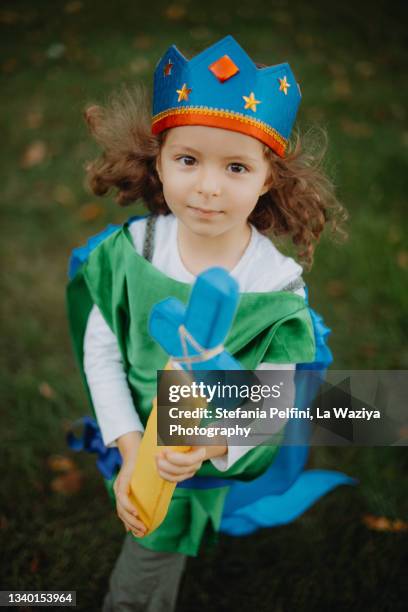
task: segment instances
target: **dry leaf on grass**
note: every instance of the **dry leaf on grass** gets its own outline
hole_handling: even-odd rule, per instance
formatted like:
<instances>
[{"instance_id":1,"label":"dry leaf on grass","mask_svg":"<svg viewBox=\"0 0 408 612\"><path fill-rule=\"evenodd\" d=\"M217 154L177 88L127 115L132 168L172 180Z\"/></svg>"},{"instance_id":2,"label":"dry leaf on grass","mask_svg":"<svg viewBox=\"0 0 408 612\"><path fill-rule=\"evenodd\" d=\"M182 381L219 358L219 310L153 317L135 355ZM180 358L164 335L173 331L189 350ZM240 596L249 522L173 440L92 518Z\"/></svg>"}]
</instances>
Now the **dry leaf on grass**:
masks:
<instances>
[{"instance_id":1,"label":"dry leaf on grass","mask_svg":"<svg viewBox=\"0 0 408 612\"><path fill-rule=\"evenodd\" d=\"M40 395L47 399L55 399L56 395L56 394L55 390L46 382L44 381L39 384L38 388Z\"/></svg>"},{"instance_id":2,"label":"dry leaf on grass","mask_svg":"<svg viewBox=\"0 0 408 612\"><path fill-rule=\"evenodd\" d=\"M46 144L42 141L37 140L30 144L25 150L21 159L20 164L22 168L29 168L37 165L43 162L47 153L47 148Z\"/></svg>"},{"instance_id":3,"label":"dry leaf on grass","mask_svg":"<svg viewBox=\"0 0 408 612\"><path fill-rule=\"evenodd\" d=\"M73 1L67 3L64 7L64 12L68 14L75 14L81 11L83 7L83 5L81 1L77 0L73 0Z\"/></svg>"},{"instance_id":4,"label":"dry leaf on grass","mask_svg":"<svg viewBox=\"0 0 408 612\"><path fill-rule=\"evenodd\" d=\"M326 288L327 294L332 297L340 297L344 296L347 292L346 286L345 285L343 281L335 279L333 279L327 283Z\"/></svg>"},{"instance_id":5,"label":"dry leaf on grass","mask_svg":"<svg viewBox=\"0 0 408 612\"><path fill-rule=\"evenodd\" d=\"M39 568L39 558L36 556L34 556L31 561L30 564L30 573L37 573Z\"/></svg>"},{"instance_id":6,"label":"dry leaf on grass","mask_svg":"<svg viewBox=\"0 0 408 612\"><path fill-rule=\"evenodd\" d=\"M334 94L336 98L347 98L351 97L352 91L350 82L347 77L339 77L334 79L332 83L332 87Z\"/></svg>"},{"instance_id":7,"label":"dry leaf on grass","mask_svg":"<svg viewBox=\"0 0 408 612\"><path fill-rule=\"evenodd\" d=\"M376 344L372 343L365 343L360 346L359 349L360 354L368 358L370 358L375 357L378 353L378 347Z\"/></svg>"},{"instance_id":8,"label":"dry leaf on grass","mask_svg":"<svg viewBox=\"0 0 408 612\"><path fill-rule=\"evenodd\" d=\"M69 187L63 184L59 184L54 188L53 192L53 196L56 202L63 205L69 205L73 203L75 199L73 193Z\"/></svg>"},{"instance_id":9,"label":"dry leaf on grass","mask_svg":"<svg viewBox=\"0 0 408 612\"><path fill-rule=\"evenodd\" d=\"M50 485L52 491L68 495L76 493L80 490L82 486L82 482L83 478L80 470L73 470L61 475L52 480Z\"/></svg>"},{"instance_id":10,"label":"dry leaf on grass","mask_svg":"<svg viewBox=\"0 0 408 612\"><path fill-rule=\"evenodd\" d=\"M153 41L152 37L148 35L144 34L140 35L135 38L133 43L134 47L140 50L146 50L151 48L153 43Z\"/></svg>"},{"instance_id":11,"label":"dry leaf on grass","mask_svg":"<svg viewBox=\"0 0 408 612\"><path fill-rule=\"evenodd\" d=\"M9 58L2 63L2 72L6 74L10 74L14 72L16 68L18 63L17 59L13 57L14 58Z\"/></svg>"},{"instance_id":12,"label":"dry leaf on grass","mask_svg":"<svg viewBox=\"0 0 408 612\"><path fill-rule=\"evenodd\" d=\"M408 251L399 251L397 254L397 263L399 267L405 270L408 269Z\"/></svg>"},{"instance_id":13,"label":"dry leaf on grass","mask_svg":"<svg viewBox=\"0 0 408 612\"><path fill-rule=\"evenodd\" d=\"M19 20L19 16L18 13L10 10L4 10L0 12L0 23L4 24L5 25L12 25L16 24Z\"/></svg>"},{"instance_id":14,"label":"dry leaf on grass","mask_svg":"<svg viewBox=\"0 0 408 612\"><path fill-rule=\"evenodd\" d=\"M395 532L406 531L408 530L408 523L398 519L393 520L383 516L377 516L369 514L362 517L362 521L369 529L377 531Z\"/></svg>"},{"instance_id":15,"label":"dry leaf on grass","mask_svg":"<svg viewBox=\"0 0 408 612\"><path fill-rule=\"evenodd\" d=\"M94 202L90 202L90 203L82 205L79 211L79 216L81 220L86 221L91 221L103 215L104 213L104 209L101 204Z\"/></svg>"},{"instance_id":16,"label":"dry leaf on grass","mask_svg":"<svg viewBox=\"0 0 408 612\"><path fill-rule=\"evenodd\" d=\"M181 19L185 16L186 12L186 11L185 7L176 4L172 4L167 7L164 14L166 18L172 21L177 21Z\"/></svg>"},{"instance_id":17,"label":"dry leaf on grass","mask_svg":"<svg viewBox=\"0 0 408 612\"><path fill-rule=\"evenodd\" d=\"M47 464L50 469L55 472L63 472L76 471L77 467L73 461L68 457L61 455L52 455L47 459Z\"/></svg>"}]
</instances>

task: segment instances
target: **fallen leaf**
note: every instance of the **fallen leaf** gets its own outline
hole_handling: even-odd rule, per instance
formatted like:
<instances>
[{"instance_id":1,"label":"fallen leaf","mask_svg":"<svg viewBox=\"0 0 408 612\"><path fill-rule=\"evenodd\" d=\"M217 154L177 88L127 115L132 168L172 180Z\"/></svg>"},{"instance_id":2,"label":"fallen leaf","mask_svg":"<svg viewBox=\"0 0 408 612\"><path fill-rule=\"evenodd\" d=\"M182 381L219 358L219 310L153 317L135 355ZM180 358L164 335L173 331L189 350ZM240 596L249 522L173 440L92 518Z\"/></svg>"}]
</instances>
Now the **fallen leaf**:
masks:
<instances>
[{"instance_id":1,"label":"fallen leaf","mask_svg":"<svg viewBox=\"0 0 408 612\"><path fill-rule=\"evenodd\" d=\"M96 202L91 202L80 207L79 216L81 220L86 221L91 221L103 215L104 211L102 205Z\"/></svg>"},{"instance_id":2,"label":"fallen leaf","mask_svg":"<svg viewBox=\"0 0 408 612\"><path fill-rule=\"evenodd\" d=\"M363 520L364 524L369 528L373 530L382 531L389 531L390 527L390 522L387 518L382 516L380 517L372 515L364 515Z\"/></svg>"},{"instance_id":3,"label":"fallen leaf","mask_svg":"<svg viewBox=\"0 0 408 612\"><path fill-rule=\"evenodd\" d=\"M47 399L54 399L56 396L55 390L46 382L44 381L39 384L38 388L40 395L41 395Z\"/></svg>"},{"instance_id":4,"label":"fallen leaf","mask_svg":"<svg viewBox=\"0 0 408 612\"><path fill-rule=\"evenodd\" d=\"M74 196L72 192L69 187L63 184L58 184L55 188L53 192L53 196L55 201L63 205L71 205L74 201Z\"/></svg>"},{"instance_id":5,"label":"fallen leaf","mask_svg":"<svg viewBox=\"0 0 408 612\"><path fill-rule=\"evenodd\" d=\"M62 455L51 455L47 460L47 464L51 471L58 472L63 472L76 471L77 467L73 461L73 460L66 456Z\"/></svg>"},{"instance_id":6,"label":"fallen leaf","mask_svg":"<svg viewBox=\"0 0 408 612\"><path fill-rule=\"evenodd\" d=\"M359 349L360 353L361 354L366 357L369 358L376 356L378 352L378 346L372 343L367 343L362 345L361 345Z\"/></svg>"},{"instance_id":7,"label":"fallen leaf","mask_svg":"<svg viewBox=\"0 0 408 612\"><path fill-rule=\"evenodd\" d=\"M59 476L52 480L50 485L52 491L68 495L76 493L81 489L83 478L82 473L78 470L73 470Z\"/></svg>"},{"instance_id":8,"label":"fallen leaf","mask_svg":"<svg viewBox=\"0 0 408 612\"><path fill-rule=\"evenodd\" d=\"M164 13L165 17L170 20L173 21L177 21L181 19L185 16L186 12L186 11L185 7L175 4L173 4L168 6Z\"/></svg>"},{"instance_id":9,"label":"fallen leaf","mask_svg":"<svg viewBox=\"0 0 408 612\"><path fill-rule=\"evenodd\" d=\"M332 83L332 87L335 97L340 98L347 98L351 97L352 89L349 81L347 77L343 76L344 77L339 77L334 79Z\"/></svg>"},{"instance_id":10,"label":"fallen leaf","mask_svg":"<svg viewBox=\"0 0 408 612\"><path fill-rule=\"evenodd\" d=\"M362 517L362 521L369 529L378 531L397 532L404 531L408 530L408 523L403 521L399 519L392 520L387 518L383 516L377 516L369 514Z\"/></svg>"},{"instance_id":11,"label":"fallen leaf","mask_svg":"<svg viewBox=\"0 0 408 612\"><path fill-rule=\"evenodd\" d=\"M68 14L75 14L81 11L83 7L83 6L82 2L78 0L73 0L75 1L68 2L64 7L64 12Z\"/></svg>"},{"instance_id":12,"label":"fallen leaf","mask_svg":"<svg viewBox=\"0 0 408 612\"><path fill-rule=\"evenodd\" d=\"M404 531L408 530L408 523L403 521L399 519L395 519L393 525L393 531L395 532Z\"/></svg>"},{"instance_id":13,"label":"fallen leaf","mask_svg":"<svg viewBox=\"0 0 408 612\"><path fill-rule=\"evenodd\" d=\"M6 10L4 10L0 12L0 23L7 25L13 25L18 22L19 18L19 16L17 12Z\"/></svg>"},{"instance_id":14,"label":"fallen leaf","mask_svg":"<svg viewBox=\"0 0 408 612\"><path fill-rule=\"evenodd\" d=\"M37 556L34 556L31 561L30 564L30 573L37 573L39 568L39 560Z\"/></svg>"},{"instance_id":15,"label":"fallen leaf","mask_svg":"<svg viewBox=\"0 0 408 612\"><path fill-rule=\"evenodd\" d=\"M13 73L18 63L16 58L9 58L2 63L2 72L6 74L10 74Z\"/></svg>"},{"instance_id":16,"label":"fallen leaf","mask_svg":"<svg viewBox=\"0 0 408 612\"><path fill-rule=\"evenodd\" d=\"M408 251L399 251L397 254L397 262L398 266L405 270L408 269Z\"/></svg>"},{"instance_id":17,"label":"fallen leaf","mask_svg":"<svg viewBox=\"0 0 408 612\"><path fill-rule=\"evenodd\" d=\"M343 281L339 280L332 280L328 282L326 286L326 290L329 296L334 297L340 297L345 295L347 291Z\"/></svg>"},{"instance_id":18,"label":"fallen leaf","mask_svg":"<svg viewBox=\"0 0 408 612\"><path fill-rule=\"evenodd\" d=\"M404 426L404 425L399 428L398 433L399 439L408 439L408 426Z\"/></svg>"},{"instance_id":19,"label":"fallen leaf","mask_svg":"<svg viewBox=\"0 0 408 612\"><path fill-rule=\"evenodd\" d=\"M153 43L153 41L152 37L148 35L142 34L143 35L137 36L134 40L133 45L136 49L143 50L147 50L151 48Z\"/></svg>"},{"instance_id":20,"label":"fallen leaf","mask_svg":"<svg viewBox=\"0 0 408 612\"><path fill-rule=\"evenodd\" d=\"M37 165L43 162L47 153L47 148L46 144L42 141L35 141L29 145L24 152L20 162L21 168L29 168Z\"/></svg>"}]
</instances>

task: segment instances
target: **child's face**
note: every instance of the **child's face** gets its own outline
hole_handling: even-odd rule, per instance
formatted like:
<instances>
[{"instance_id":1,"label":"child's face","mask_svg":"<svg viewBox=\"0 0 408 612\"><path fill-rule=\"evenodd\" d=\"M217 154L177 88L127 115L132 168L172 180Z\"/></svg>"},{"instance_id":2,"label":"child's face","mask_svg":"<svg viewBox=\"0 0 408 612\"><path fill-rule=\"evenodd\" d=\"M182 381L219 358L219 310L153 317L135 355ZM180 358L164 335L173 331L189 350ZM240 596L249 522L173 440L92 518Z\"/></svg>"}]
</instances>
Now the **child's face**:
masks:
<instances>
[{"instance_id":1,"label":"child's face","mask_svg":"<svg viewBox=\"0 0 408 612\"><path fill-rule=\"evenodd\" d=\"M267 181L270 167L264 156L262 143L256 139L241 133L223 129L203 126L179 126L169 130L156 163L156 167L163 186L164 198L171 211L195 234L214 237L232 230L236 233L240 228L245 229L249 215L255 207L260 196L268 190Z\"/></svg>"}]
</instances>

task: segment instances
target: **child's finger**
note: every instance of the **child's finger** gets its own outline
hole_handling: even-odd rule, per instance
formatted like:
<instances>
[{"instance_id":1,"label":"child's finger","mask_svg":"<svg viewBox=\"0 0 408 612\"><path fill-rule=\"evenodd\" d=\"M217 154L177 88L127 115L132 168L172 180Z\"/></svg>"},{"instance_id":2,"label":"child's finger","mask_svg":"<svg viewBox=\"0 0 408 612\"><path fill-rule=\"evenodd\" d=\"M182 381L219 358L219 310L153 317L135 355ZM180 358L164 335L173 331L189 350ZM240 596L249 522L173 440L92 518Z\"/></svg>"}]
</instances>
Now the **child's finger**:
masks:
<instances>
[{"instance_id":1,"label":"child's finger","mask_svg":"<svg viewBox=\"0 0 408 612\"><path fill-rule=\"evenodd\" d=\"M159 472L173 475L174 476L180 475L185 473L187 469L191 472L192 466L188 465L189 466L183 465L175 465L170 462L160 458L157 462Z\"/></svg>"},{"instance_id":2,"label":"child's finger","mask_svg":"<svg viewBox=\"0 0 408 612\"><path fill-rule=\"evenodd\" d=\"M128 525L124 522L123 523L125 528L127 532L131 532L134 536L142 538L145 534L145 532L141 531L143 530L133 529Z\"/></svg>"},{"instance_id":3,"label":"child's finger","mask_svg":"<svg viewBox=\"0 0 408 612\"><path fill-rule=\"evenodd\" d=\"M134 530L140 531L144 533L146 532L146 528L143 522L137 517L136 517L122 508L118 508L118 516L124 523L127 526L133 531Z\"/></svg>"},{"instance_id":4,"label":"child's finger","mask_svg":"<svg viewBox=\"0 0 408 612\"><path fill-rule=\"evenodd\" d=\"M164 460L166 460L172 464L180 466L191 466L200 462L204 459L205 453L205 449L201 448L194 451L189 451L185 453L181 452L171 451L167 451L164 456Z\"/></svg>"},{"instance_id":5,"label":"child's finger","mask_svg":"<svg viewBox=\"0 0 408 612\"><path fill-rule=\"evenodd\" d=\"M170 473L159 471L159 475L165 480L167 480L170 482L180 482L187 479L192 477L195 475L195 471L187 472L185 472L182 474L177 475Z\"/></svg>"},{"instance_id":6,"label":"child's finger","mask_svg":"<svg viewBox=\"0 0 408 612\"><path fill-rule=\"evenodd\" d=\"M131 504L126 496L117 497L117 512L119 517L125 524L129 525L131 530L135 529L139 529L145 533L146 529L145 524L140 520L137 509ZM123 505L122 501L126 502Z\"/></svg>"},{"instance_id":7,"label":"child's finger","mask_svg":"<svg viewBox=\"0 0 408 612\"><path fill-rule=\"evenodd\" d=\"M119 490L117 495L116 496L117 500L120 504L128 513L133 514L138 512L138 510L132 503L129 498L127 494L122 491Z\"/></svg>"}]
</instances>

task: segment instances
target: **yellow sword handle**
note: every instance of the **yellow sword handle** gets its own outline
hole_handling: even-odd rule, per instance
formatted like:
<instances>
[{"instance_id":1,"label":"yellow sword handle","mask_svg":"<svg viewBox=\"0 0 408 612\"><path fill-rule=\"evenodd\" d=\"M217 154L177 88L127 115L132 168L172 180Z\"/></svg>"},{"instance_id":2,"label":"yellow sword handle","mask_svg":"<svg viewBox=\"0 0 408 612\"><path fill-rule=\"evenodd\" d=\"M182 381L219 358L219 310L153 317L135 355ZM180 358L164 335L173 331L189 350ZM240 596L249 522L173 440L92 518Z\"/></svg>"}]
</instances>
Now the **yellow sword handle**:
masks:
<instances>
[{"instance_id":1,"label":"yellow sword handle","mask_svg":"<svg viewBox=\"0 0 408 612\"><path fill-rule=\"evenodd\" d=\"M139 511L139 517L147 528L146 535L150 534L161 524L165 517L175 488L178 483L165 480L158 474L155 456L162 450L172 450L180 452L187 452L191 450L192 446L158 446L157 441L157 398L155 398L152 405L152 409L139 447L130 484L130 499ZM166 365L165 370L173 370L170 360Z\"/></svg>"}]
</instances>

